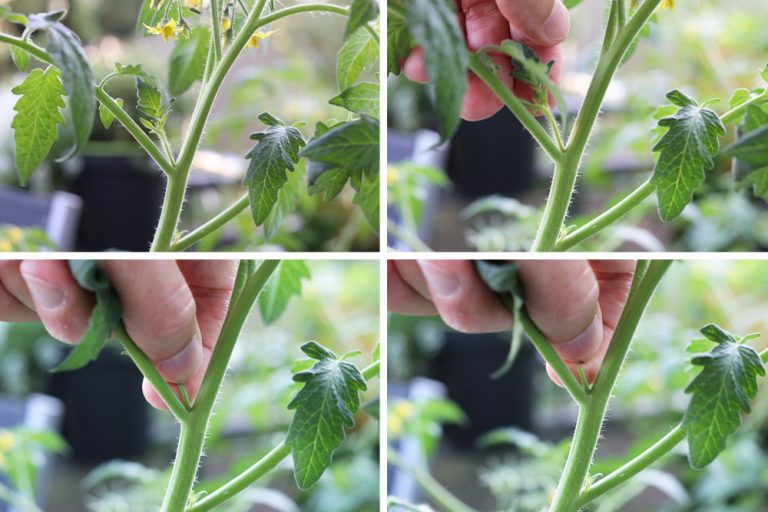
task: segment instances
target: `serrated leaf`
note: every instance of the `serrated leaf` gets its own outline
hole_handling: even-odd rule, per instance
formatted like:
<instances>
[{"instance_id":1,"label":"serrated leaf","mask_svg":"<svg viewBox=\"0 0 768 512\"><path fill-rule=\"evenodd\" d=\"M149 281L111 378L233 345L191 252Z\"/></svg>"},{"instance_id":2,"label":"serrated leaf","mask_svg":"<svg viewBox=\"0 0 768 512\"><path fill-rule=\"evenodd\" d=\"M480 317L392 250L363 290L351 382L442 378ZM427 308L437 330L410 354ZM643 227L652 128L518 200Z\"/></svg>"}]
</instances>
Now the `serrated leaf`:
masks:
<instances>
[{"instance_id":1,"label":"serrated leaf","mask_svg":"<svg viewBox=\"0 0 768 512\"><path fill-rule=\"evenodd\" d=\"M376 19L379 14L379 5L377 0L352 0L350 8L349 17L344 36L345 39L349 37L356 31L362 27L367 23Z\"/></svg>"},{"instance_id":2,"label":"serrated leaf","mask_svg":"<svg viewBox=\"0 0 768 512\"><path fill-rule=\"evenodd\" d=\"M115 118L111 111L102 104L99 104L99 113L101 122L105 129L109 130L114 122ZM118 97L115 101L117 105L121 108L124 106L124 100Z\"/></svg>"},{"instance_id":3,"label":"serrated leaf","mask_svg":"<svg viewBox=\"0 0 768 512\"><path fill-rule=\"evenodd\" d=\"M405 0L390 0L387 4L387 68L388 72L396 75L400 73L400 64L402 60L406 58L410 50L414 46L406 22L407 4Z\"/></svg>"},{"instance_id":4,"label":"serrated leaf","mask_svg":"<svg viewBox=\"0 0 768 512\"><path fill-rule=\"evenodd\" d=\"M679 91L672 91L666 97L679 108L676 113L660 120L657 125L668 129L652 150L659 153L652 178L657 190L659 215L665 221L669 221L678 216L692 199L694 191L704 182L705 172L712 169L719 149L719 137L725 134L725 129L717 114L710 109L698 106L694 100Z\"/></svg>"},{"instance_id":5,"label":"serrated leaf","mask_svg":"<svg viewBox=\"0 0 768 512\"><path fill-rule=\"evenodd\" d=\"M305 262L298 260L284 260L270 278L265 288L259 296L258 303L262 319L265 324L270 324L277 320L287 307L293 296L301 296L302 280L311 278L310 271Z\"/></svg>"},{"instance_id":6,"label":"serrated leaf","mask_svg":"<svg viewBox=\"0 0 768 512\"><path fill-rule=\"evenodd\" d=\"M703 334L716 337L721 340L709 353L693 358L692 363L703 368L686 389L692 396L684 418L689 447L689 462L693 468L701 468L712 462L725 447L727 437L737 429L741 421L740 414L750 412L750 399L754 398L757 391L757 376L765 376L765 370L759 355L752 347L732 341L718 331L717 326L701 329Z\"/></svg>"},{"instance_id":7,"label":"serrated leaf","mask_svg":"<svg viewBox=\"0 0 768 512\"><path fill-rule=\"evenodd\" d=\"M182 38L178 40L171 54L169 64L169 91L171 95L178 96L187 91L193 83L203 78L207 57L210 35L208 27L198 27L192 30L188 38Z\"/></svg>"},{"instance_id":8,"label":"serrated leaf","mask_svg":"<svg viewBox=\"0 0 768 512\"><path fill-rule=\"evenodd\" d=\"M152 121L160 120L164 116L165 110L163 104L162 93L158 87L152 83L146 80L141 76L136 76L137 106L138 111Z\"/></svg>"},{"instance_id":9,"label":"serrated leaf","mask_svg":"<svg viewBox=\"0 0 768 512\"><path fill-rule=\"evenodd\" d=\"M295 167L294 172L288 173L286 182L280 189L278 193L277 199L269 214L264 221L263 226L265 240L269 241L277 234L285 218L295 210L300 201L305 173L304 170L305 166L304 161L300 160Z\"/></svg>"},{"instance_id":10,"label":"serrated leaf","mask_svg":"<svg viewBox=\"0 0 768 512\"><path fill-rule=\"evenodd\" d=\"M359 180L364 174L370 178L379 173L379 120L365 116L357 120L336 125L321 135L310 140L301 152L301 156L328 166L322 172L328 172L332 170L341 170L348 173L352 177Z\"/></svg>"},{"instance_id":11,"label":"serrated leaf","mask_svg":"<svg viewBox=\"0 0 768 512\"><path fill-rule=\"evenodd\" d=\"M499 297L510 312L513 320L509 351L503 365L490 376L495 379L499 378L508 372L513 365L522 344L523 327L521 318L523 303L523 293L521 284L517 274L517 265L511 263L491 262L480 260L474 263L480 277L487 286L497 293Z\"/></svg>"},{"instance_id":12,"label":"serrated leaf","mask_svg":"<svg viewBox=\"0 0 768 512\"><path fill-rule=\"evenodd\" d=\"M353 86L345 90L339 95L331 99L329 103L346 109L354 113L379 118L379 85L371 82L364 82Z\"/></svg>"},{"instance_id":13,"label":"serrated leaf","mask_svg":"<svg viewBox=\"0 0 768 512\"><path fill-rule=\"evenodd\" d=\"M293 449L294 473L297 484L302 489L306 489L318 481L330 463L333 455L345 438L345 427L354 427L354 414L360 407L360 392L368 389L365 380L355 365L347 361L339 361L334 354L316 343L301 348L306 354L319 361L311 368L294 376L294 381L304 383L302 388L287 407L296 412L291 422L285 444Z\"/></svg>"},{"instance_id":14,"label":"serrated leaf","mask_svg":"<svg viewBox=\"0 0 768 512\"><path fill-rule=\"evenodd\" d=\"M30 54L25 50L15 46L9 46L13 62L21 72L26 72L30 61Z\"/></svg>"},{"instance_id":15,"label":"serrated leaf","mask_svg":"<svg viewBox=\"0 0 768 512\"><path fill-rule=\"evenodd\" d=\"M377 174L372 180L365 176L362 179L359 185L356 189L356 193L352 202L359 206L363 212L369 224L373 231L378 232L380 219L380 182L379 177Z\"/></svg>"},{"instance_id":16,"label":"serrated leaf","mask_svg":"<svg viewBox=\"0 0 768 512\"><path fill-rule=\"evenodd\" d=\"M14 133L16 166L18 170L21 184L25 186L30 177L46 157L57 138L59 125L65 123L65 119L59 110L66 107L63 98L65 92L60 78L61 74L56 67L50 67L44 71L40 69L33 70L20 85L12 89L12 93L21 96L14 107L16 114L12 123Z\"/></svg>"},{"instance_id":17,"label":"serrated leaf","mask_svg":"<svg viewBox=\"0 0 768 512\"><path fill-rule=\"evenodd\" d=\"M735 181L738 187L744 188L752 186L754 195L768 200L768 155L759 148L768 142L768 113L763 108L753 105L748 107L738 130L739 136L734 143L725 148L724 153L734 158L732 168Z\"/></svg>"},{"instance_id":18,"label":"serrated leaf","mask_svg":"<svg viewBox=\"0 0 768 512\"><path fill-rule=\"evenodd\" d=\"M378 59L378 51L377 46L371 35L366 29L358 29L349 37L345 41L337 56L337 79L339 90L343 91L347 89L357 82L360 76L365 70L372 69L374 64Z\"/></svg>"},{"instance_id":19,"label":"serrated leaf","mask_svg":"<svg viewBox=\"0 0 768 512\"><path fill-rule=\"evenodd\" d=\"M79 152L88 140L92 131L96 113L96 102L94 90L94 79L92 71L88 63L79 37L67 27L58 21L63 18L65 11L57 11L49 13L29 15L29 27L33 31L46 29L47 33L47 39L46 48L53 58L54 65L60 69L62 82L68 97L67 122L71 127L74 134L74 145L68 152L59 158L60 161L70 158Z\"/></svg>"},{"instance_id":20,"label":"serrated leaf","mask_svg":"<svg viewBox=\"0 0 768 512\"><path fill-rule=\"evenodd\" d=\"M146 72L140 64L133 64L127 65L119 63L115 63L115 72L120 75L129 76L141 77L144 81L155 86L156 80L150 73Z\"/></svg>"},{"instance_id":21,"label":"serrated leaf","mask_svg":"<svg viewBox=\"0 0 768 512\"><path fill-rule=\"evenodd\" d=\"M411 0L411 7L406 20L415 43L424 48L424 62L426 74L432 81L430 88L434 96L435 107L440 121L440 132L443 139L448 139L457 129L459 122L459 115L468 81L467 74L469 59L464 37L458 23L455 11L455 4L446 0Z\"/></svg>"},{"instance_id":22,"label":"serrated leaf","mask_svg":"<svg viewBox=\"0 0 768 512\"><path fill-rule=\"evenodd\" d=\"M117 295L112 288L106 276L97 266L97 262L92 260L70 260L69 265L71 273L80 286L96 294L96 305L93 310L85 335L80 342L62 363L55 367L52 371L57 372L77 369L96 359L99 353L111 336L113 330L119 322L122 315L122 309Z\"/></svg>"},{"instance_id":23,"label":"serrated leaf","mask_svg":"<svg viewBox=\"0 0 768 512\"><path fill-rule=\"evenodd\" d=\"M278 199L278 194L282 187L286 184L288 172L292 172L299 159L299 152L305 144L305 140L299 130L284 123L270 114L263 113L258 117L267 127L264 131L250 136L258 142L246 157L250 162L245 179L246 184L249 190L249 197L252 216L257 226L264 223Z\"/></svg>"}]
</instances>

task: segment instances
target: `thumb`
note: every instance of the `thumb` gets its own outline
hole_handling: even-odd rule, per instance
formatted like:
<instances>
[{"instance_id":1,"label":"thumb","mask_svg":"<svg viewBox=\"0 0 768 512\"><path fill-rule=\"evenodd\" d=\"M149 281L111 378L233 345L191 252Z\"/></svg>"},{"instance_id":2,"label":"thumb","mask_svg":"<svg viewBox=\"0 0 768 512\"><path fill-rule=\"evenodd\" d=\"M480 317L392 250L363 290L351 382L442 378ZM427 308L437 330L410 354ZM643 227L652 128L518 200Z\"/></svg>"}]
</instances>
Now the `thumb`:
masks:
<instances>
[{"instance_id":1,"label":"thumb","mask_svg":"<svg viewBox=\"0 0 768 512\"><path fill-rule=\"evenodd\" d=\"M529 45L549 47L561 43L568 35L570 28L570 19L568 11L561 0L496 0L500 11L510 24L512 38Z\"/></svg>"},{"instance_id":2,"label":"thumb","mask_svg":"<svg viewBox=\"0 0 768 512\"><path fill-rule=\"evenodd\" d=\"M518 262L520 274L525 293L525 304L530 317L552 344L555 349L566 362L575 363L585 363L598 353L603 339L603 322L598 304L599 294L599 286L594 273L588 262L573 260L560 261L546 260L533 261L526 260Z\"/></svg>"}]
</instances>

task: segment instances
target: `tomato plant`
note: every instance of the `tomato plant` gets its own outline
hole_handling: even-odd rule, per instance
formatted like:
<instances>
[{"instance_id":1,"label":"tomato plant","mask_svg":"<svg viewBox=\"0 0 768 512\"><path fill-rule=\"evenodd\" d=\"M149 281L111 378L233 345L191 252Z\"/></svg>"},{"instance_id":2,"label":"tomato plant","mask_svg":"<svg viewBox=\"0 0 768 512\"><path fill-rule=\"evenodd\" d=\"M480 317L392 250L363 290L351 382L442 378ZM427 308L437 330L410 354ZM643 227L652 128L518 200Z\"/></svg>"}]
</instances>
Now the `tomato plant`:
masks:
<instances>
[{"instance_id":1,"label":"tomato plant","mask_svg":"<svg viewBox=\"0 0 768 512\"><path fill-rule=\"evenodd\" d=\"M479 275L499 296L510 311L515 313L510 356L500 371L505 371L520 346L520 331L524 330L536 350L552 369L578 408L578 416L562 470L555 472L556 491L549 494L549 512L574 512L584 509L595 500L613 491L668 454L681 442L686 441L689 465L695 469L700 469L712 463L726 447L726 441L741 425L742 415L750 412L750 403L757 393L759 378L765 376L768 350L758 351L749 344L760 334L735 335L714 324L707 324L699 330L703 338L692 340L687 350L692 353L690 378L684 392L691 397L682 417L676 425L606 474L591 473L598 441L603 431L608 405L628 356L635 333L650 299L672 262L671 260L638 261L628 296L602 365L594 381L589 383L582 372L573 373L527 314L513 264L479 263ZM440 506L441 510L468 512L473 510L444 487L425 469L410 467L395 450L390 449L390 462L412 476L432 502ZM531 450L532 457L544 457L553 450ZM515 434L520 444L531 443L531 439L519 439L522 435ZM389 416L398 419L398 411L394 410ZM413 414L399 414L413 421ZM391 505L403 506L396 498Z\"/></svg>"},{"instance_id":2,"label":"tomato plant","mask_svg":"<svg viewBox=\"0 0 768 512\"><path fill-rule=\"evenodd\" d=\"M331 463L334 453L344 442L347 429L355 425L354 417L361 409L361 393L368 389L368 382L379 375L379 350L375 349L370 364L360 370L351 360L361 355L359 349L339 356L316 341L306 342L301 348L306 357L295 364L293 378L300 388L287 407L294 413L284 438L267 453L231 479L210 492L194 493L194 488L212 414L238 337L249 314L256 303L265 322L272 322L280 316L294 296L301 294L302 281L311 277L307 265L301 261L266 260L258 264L253 261L240 261L230 302L199 393L191 400L183 386L167 383L142 350L134 343L121 321L122 310L119 298L95 260L70 261L71 273L83 288L94 294L95 305L88 328L81 341L53 371L66 371L81 367L96 357L113 333L141 372L157 391L180 426L179 442L169 481L160 510L198 512L210 510L227 501L276 468L281 461L292 456L295 480L299 489L307 489L317 482ZM375 414L372 409L365 407L368 414Z\"/></svg>"},{"instance_id":3,"label":"tomato plant","mask_svg":"<svg viewBox=\"0 0 768 512\"><path fill-rule=\"evenodd\" d=\"M53 155L60 161L67 160L83 150L98 116L106 129L125 129L166 177L166 191L158 225L151 247L151 251L180 251L196 245L249 207L256 226L263 226L266 240L272 238L286 216L295 209L301 185L297 170L302 158L307 161L308 192L332 201L349 183L354 190L354 203L360 207L372 229L378 231L379 205L379 84L364 80L364 71L371 69L378 59L378 3L374 0L354 0L348 8L322 2L279 7L265 0L210 0L143 0L136 30L145 35L176 43L168 62L169 80L165 85L138 64L115 64L114 70L96 82L79 37L63 23L67 11L26 14L15 13L8 6L0 6L0 18L23 29L20 36L0 32L0 42L10 45L12 58L21 72L28 72L24 81L12 90L18 97L13 122L16 164L21 184L25 184L61 137L68 147L62 154ZM227 77L232 74L239 56L248 48L254 48L275 32L270 28L276 21L304 13L327 13L348 18L338 59L337 78L340 93L329 102L348 111L346 120L318 122L312 137L305 138L301 120L284 120L274 113L265 112L258 116L265 130L250 135L255 144L247 154L248 168L243 182L248 191L211 219L188 233L181 233L179 227L194 157L201 145L217 97ZM193 112L181 143L175 148L167 129L175 97L189 92L195 83L200 82ZM123 106L132 99L113 97L108 91L113 80L135 80L138 118L133 118ZM43 66L31 69L34 61Z\"/></svg>"},{"instance_id":4,"label":"tomato plant","mask_svg":"<svg viewBox=\"0 0 768 512\"><path fill-rule=\"evenodd\" d=\"M533 240L530 244L531 251L566 251L605 229L636 208L648 197L656 195L659 217L666 222L678 217L704 183L706 174L714 168L716 159L723 153L732 159L736 187L753 189L755 196L765 199L768 195L764 180L768 177L765 145L768 140L768 87L735 90L731 94L727 108L720 114L712 108L719 98L697 99L675 89L666 94L668 103L659 107L652 151L655 162L652 173L645 181L614 204L577 227L568 225L567 218L583 160L610 83L620 66L632 53L659 8L673 8L675 3L664 0L606 0L604 35L589 87L575 118L571 119L562 94L549 75L553 62L542 62L530 48L516 41L508 40L468 52L451 3L440 0L394 0L388 4L388 71L399 75L401 61L415 45L423 48L425 71L432 80L430 90L443 138L448 139L458 127L460 109L467 86L467 73L471 72L482 80L526 129L553 163L554 171L549 193ZM489 55L511 59L513 80L530 86L534 94L527 100L516 97L499 77L500 68ZM721 150L721 140L725 138L728 126L736 127L737 140ZM768 66L759 73L762 80L768 84ZM571 8L579 4L579 0L565 3Z\"/></svg>"}]
</instances>

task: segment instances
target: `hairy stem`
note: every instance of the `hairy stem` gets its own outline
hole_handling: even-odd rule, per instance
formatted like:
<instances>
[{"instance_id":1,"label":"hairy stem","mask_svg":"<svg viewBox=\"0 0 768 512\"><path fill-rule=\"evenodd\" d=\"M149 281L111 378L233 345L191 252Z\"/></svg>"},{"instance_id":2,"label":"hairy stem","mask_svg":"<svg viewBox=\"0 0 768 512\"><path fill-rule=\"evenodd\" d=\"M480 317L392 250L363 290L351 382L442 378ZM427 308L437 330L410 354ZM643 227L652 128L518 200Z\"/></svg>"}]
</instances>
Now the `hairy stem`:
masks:
<instances>
[{"instance_id":1,"label":"hairy stem","mask_svg":"<svg viewBox=\"0 0 768 512\"><path fill-rule=\"evenodd\" d=\"M577 509L577 502L591 465L604 419L606 408L617 377L627 354L635 331L641 317L660 279L671 264L670 260L654 260L648 264L646 272L637 272L600 371L592 387L592 392L589 396L587 402L581 405L574 435L567 460L549 511L554 512L572 512Z\"/></svg>"},{"instance_id":2,"label":"hairy stem","mask_svg":"<svg viewBox=\"0 0 768 512\"><path fill-rule=\"evenodd\" d=\"M211 44L213 58L213 62L216 63L220 60L222 53L222 35L221 28L222 30L221 9L219 0L211 0L210 5L212 19Z\"/></svg>"},{"instance_id":3,"label":"hairy stem","mask_svg":"<svg viewBox=\"0 0 768 512\"><path fill-rule=\"evenodd\" d=\"M751 98L745 102L724 113L720 118L721 122L725 125L732 123L740 116L751 106L762 102L768 100L768 87L762 93Z\"/></svg>"},{"instance_id":4,"label":"hairy stem","mask_svg":"<svg viewBox=\"0 0 768 512\"><path fill-rule=\"evenodd\" d=\"M587 143L599 113L601 105L610 82L627 50L662 0L644 0L630 20L617 34L609 49L601 54L589 88L575 122L567 144L566 151L560 165L555 166L554 176L542 219L532 248L533 252L552 251L560 234L570 203L574 191L579 168Z\"/></svg>"},{"instance_id":5,"label":"hairy stem","mask_svg":"<svg viewBox=\"0 0 768 512\"><path fill-rule=\"evenodd\" d=\"M545 129L534 116L514 94L496 75L494 71L486 67L478 55L471 53L469 57L469 67L502 101L534 138L553 161L558 162L562 159L563 153Z\"/></svg>"},{"instance_id":6,"label":"hairy stem","mask_svg":"<svg viewBox=\"0 0 768 512\"><path fill-rule=\"evenodd\" d=\"M182 251L196 244L221 228L228 222L249 207L249 195L246 193L224 210L199 227L186 235L171 245L170 251Z\"/></svg>"},{"instance_id":7,"label":"hairy stem","mask_svg":"<svg viewBox=\"0 0 768 512\"><path fill-rule=\"evenodd\" d=\"M393 465L411 476L416 482L425 494L435 503L439 506L439 510L447 512L477 512L463 503L433 477L429 472L422 468L415 466L406 464L394 449L389 447L387 461Z\"/></svg>"},{"instance_id":8,"label":"hairy stem","mask_svg":"<svg viewBox=\"0 0 768 512\"><path fill-rule=\"evenodd\" d=\"M641 453L623 465L606 476L600 479L582 492L576 502L576 510L580 509L595 499L622 484L667 454L686 437L686 431L684 425L680 423L651 446Z\"/></svg>"},{"instance_id":9,"label":"hairy stem","mask_svg":"<svg viewBox=\"0 0 768 512\"><path fill-rule=\"evenodd\" d=\"M620 219L640 204L655 191L655 186L650 179L643 183L613 206L588 222L559 240L556 244L554 250L559 251L566 251L583 241L596 234Z\"/></svg>"},{"instance_id":10,"label":"hairy stem","mask_svg":"<svg viewBox=\"0 0 768 512\"><path fill-rule=\"evenodd\" d=\"M177 512L185 509L196 477L211 413L223 380L235 344L247 317L258 295L281 261L275 260L267 260L247 278L241 290L231 301L218 339L193 408L188 417L188 421L182 425L177 452L168 488L160 512ZM247 268L248 262L240 262L240 269ZM240 270L237 277L242 277Z\"/></svg>"},{"instance_id":11,"label":"hairy stem","mask_svg":"<svg viewBox=\"0 0 768 512\"><path fill-rule=\"evenodd\" d=\"M584 388L579 382L562 359L556 352L550 342L534 323L526 311L521 311L522 316L521 318L525 332L528 337L537 350L557 375L574 400L579 404L583 404L587 402L588 396Z\"/></svg>"},{"instance_id":12,"label":"hairy stem","mask_svg":"<svg viewBox=\"0 0 768 512\"><path fill-rule=\"evenodd\" d=\"M126 352L144 376L152 385L175 418L183 425L188 421L189 413L177 396L149 359L144 353L135 343L130 336L121 322L115 329L115 333Z\"/></svg>"},{"instance_id":13,"label":"hairy stem","mask_svg":"<svg viewBox=\"0 0 768 512\"><path fill-rule=\"evenodd\" d=\"M54 64L53 57L44 49L27 40L4 33L0 33L0 42L15 46L26 51L38 60L48 64Z\"/></svg>"}]
</instances>

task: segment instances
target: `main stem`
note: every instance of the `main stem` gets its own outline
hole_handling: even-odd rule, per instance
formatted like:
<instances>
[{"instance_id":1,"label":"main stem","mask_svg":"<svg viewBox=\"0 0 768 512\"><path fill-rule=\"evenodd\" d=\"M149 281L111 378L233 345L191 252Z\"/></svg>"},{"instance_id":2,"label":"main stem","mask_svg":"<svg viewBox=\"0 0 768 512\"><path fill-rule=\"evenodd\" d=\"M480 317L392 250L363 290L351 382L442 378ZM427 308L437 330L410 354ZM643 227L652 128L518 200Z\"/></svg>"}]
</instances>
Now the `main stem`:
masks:
<instances>
[{"instance_id":1,"label":"main stem","mask_svg":"<svg viewBox=\"0 0 768 512\"><path fill-rule=\"evenodd\" d=\"M541 223L531 250L536 252L553 250L561 232L568 210L574 190L580 164L588 141L609 84L628 48L662 0L645 0L627 23L619 32L608 50L600 56L592 81L576 120L568 142L564 156L560 162L556 162L553 180Z\"/></svg>"},{"instance_id":2,"label":"main stem","mask_svg":"<svg viewBox=\"0 0 768 512\"><path fill-rule=\"evenodd\" d=\"M176 459L174 463L169 486L162 505L161 512L179 512L185 509L196 477L211 413L224 377L236 341L255 300L270 276L281 262L277 260L267 260L248 278L242 290L230 305L215 348L210 361L193 409L189 414L187 421L182 423Z\"/></svg>"},{"instance_id":3,"label":"main stem","mask_svg":"<svg viewBox=\"0 0 768 512\"><path fill-rule=\"evenodd\" d=\"M602 426L607 405L620 369L623 364L633 336L640 319L659 281L671 263L669 260L655 260L648 264L647 270L641 274L637 273L601 369L586 402L580 406L576 427L568 458L549 511L554 512L573 512L578 510L577 503L592 461Z\"/></svg>"}]
</instances>

